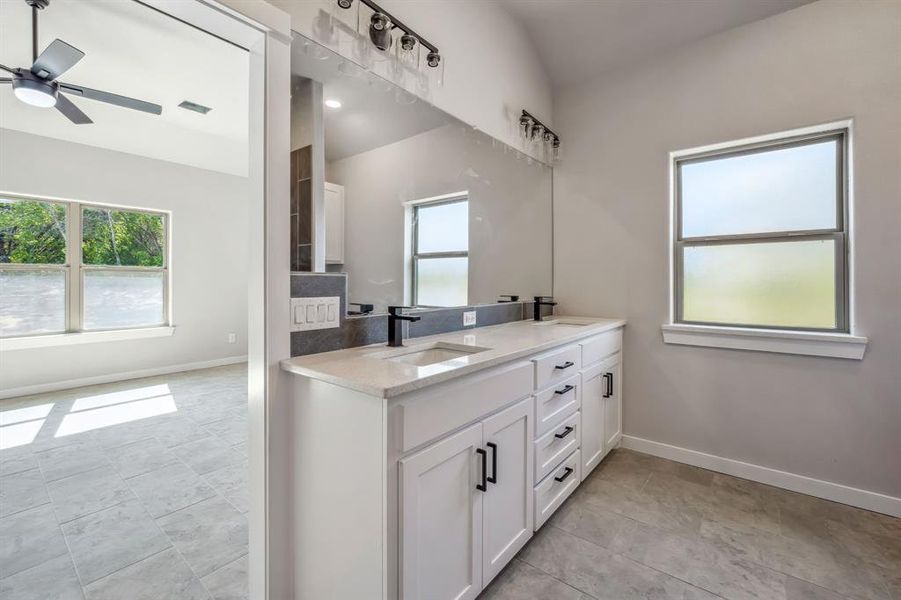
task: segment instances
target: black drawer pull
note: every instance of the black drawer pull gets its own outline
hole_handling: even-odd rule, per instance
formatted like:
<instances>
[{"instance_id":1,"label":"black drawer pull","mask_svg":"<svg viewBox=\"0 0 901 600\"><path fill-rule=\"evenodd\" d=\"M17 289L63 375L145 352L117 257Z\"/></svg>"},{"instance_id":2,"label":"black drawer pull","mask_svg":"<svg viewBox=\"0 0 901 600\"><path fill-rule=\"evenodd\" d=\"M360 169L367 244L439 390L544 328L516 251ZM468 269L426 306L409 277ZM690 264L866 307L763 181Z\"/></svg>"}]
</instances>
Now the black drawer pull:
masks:
<instances>
[{"instance_id":1,"label":"black drawer pull","mask_svg":"<svg viewBox=\"0 0 901 600\"><path fill-rule=\"evenodd\" d=\"M477 448L475 452L481 456L481 483L476 483L476 489L483 492L487 491L487 454L485 450L481 448Z\"/></svg>"},{"instance_id":2,"label":"black drawer pull","mask_svg":"<svg viewBox=\"0 0 901 600\"><path fill-rule=\"evenodd\" d=\"M555 369L562 370L564 370L573 366L574 366L574 362L570 361L566 361L563 365L555 365Z\"/></svg>"},{"instance_id":3,"label":"black drawer pull","mask_svg":"<svg viewBox=\"0 0 901 600\"><path fill-rule=\"evenodd\" d=\"M555 390L554 393L558 395L563 395L576 388L575 387L574 385L566 385L565 387L559 390Z\"/></svg>"},{"instance_id":4,"label":"black drawer pull","mask_svg":"<svg viewBox=\"0 0 901 600\"><path fill-rule=\"evenodd\" d=\"M559 482L563 482L564 481L573 473L573 469L569 467L566 467L564 474L560 477L554 477L555 481Z\"/></svg>"},{"instance_id":5,"label":"black drawer pull","mask_svg":"<svg viewBox=\"0 0 901 600\"><path fill-rule=\"evenodd\" d=\"M605 390L601 397L608 398L612 396L612 377L613 379L612 373L603 373L603 378L605 382Z\"/></svg>"},{"instance_id":6,"label":"black drawer pull","mask_svg":"<svg viewBox=\"0 0 901 600\"><path fill-rule=\"evenodd\" d=\"M559 439L563 439L567 437L568 435L574 431L574 427L570 426L568 426L564 429L563 433L555 433L555 437Z\"/></svg>"},{"instance_id":7,"label":"black drawer pull","mask_svg":"<svg viewBox=\"0 0 901 600\"><path fill-rule=\"evenodd\" d=\"M487 477L487 481L493 484L497 484L497 474L498 476L497 467L498 453L497 444L490 442L485 445L492 449L492 476Z\"/></svg>"}]
</instances>

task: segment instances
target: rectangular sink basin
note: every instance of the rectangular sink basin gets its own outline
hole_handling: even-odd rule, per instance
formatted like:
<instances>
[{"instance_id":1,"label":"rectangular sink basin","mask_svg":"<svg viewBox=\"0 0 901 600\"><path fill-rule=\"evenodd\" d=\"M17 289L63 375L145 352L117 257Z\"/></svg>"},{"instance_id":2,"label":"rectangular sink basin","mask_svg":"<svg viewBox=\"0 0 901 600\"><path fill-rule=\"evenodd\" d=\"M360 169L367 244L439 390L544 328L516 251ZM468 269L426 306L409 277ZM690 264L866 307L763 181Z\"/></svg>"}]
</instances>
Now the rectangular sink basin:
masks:
<instances>
[{"instance_id":1,"label":"rectangular sink basin","mask_svg":"<svg viewBox=\"0 0 901 600\"><path fill-rule=\"evenodd\" d=\"M403 349L383 355L383 359L417 366L426 366L467 356L488 350L488 348L439 342L428 345Z\"/></svg>"},{"instance_id":2,"label":"rectangular sink basin","mask_svg":"<svg viewBox=\"0 0 901 600\"><path fill-rule=\"evenodd\" d=\"M592 321L575 318L571 318L561 317L562 318L557 318L546 320L536 323L538 325L557 325L577 327L587 326L592 324Z\"/></svg>"}]
</instances>

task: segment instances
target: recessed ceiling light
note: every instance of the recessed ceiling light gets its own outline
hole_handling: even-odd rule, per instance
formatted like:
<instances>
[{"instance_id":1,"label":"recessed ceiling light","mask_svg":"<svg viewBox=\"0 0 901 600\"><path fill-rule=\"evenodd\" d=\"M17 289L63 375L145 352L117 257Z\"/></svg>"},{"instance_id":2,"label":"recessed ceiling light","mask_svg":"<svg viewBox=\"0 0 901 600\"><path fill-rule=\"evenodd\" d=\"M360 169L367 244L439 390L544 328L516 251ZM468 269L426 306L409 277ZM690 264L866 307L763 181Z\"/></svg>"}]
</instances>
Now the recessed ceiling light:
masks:
<instances>
[{"instance_id":1,"label":"recessed ceiling light","mask_svg":"<svg viewBox=\"0 0 901 600\"><path fill-rule=\"evenodd\" d=\"M339 100L335 99L327 99L324 103L327 107L335 109L341 108L342 104Z\"/></svg>"}]
</instances>

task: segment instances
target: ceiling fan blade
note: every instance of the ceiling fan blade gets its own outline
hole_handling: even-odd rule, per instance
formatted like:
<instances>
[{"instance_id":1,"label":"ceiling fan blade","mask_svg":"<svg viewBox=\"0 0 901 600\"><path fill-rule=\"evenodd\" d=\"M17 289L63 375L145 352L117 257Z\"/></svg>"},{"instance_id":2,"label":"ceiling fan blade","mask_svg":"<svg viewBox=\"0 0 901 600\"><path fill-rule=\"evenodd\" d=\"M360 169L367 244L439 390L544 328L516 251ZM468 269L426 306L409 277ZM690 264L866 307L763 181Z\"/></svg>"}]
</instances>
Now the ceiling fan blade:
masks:
<instances>
[{"instance_id":1,"label":"ceiling fan blade","mask_svg":"<svg viewBox=\"0 0 901 600\"><path fill-rule=\"evenodd\" d=\"M0 64L0 70L2 70L6 71L10 73L14 73L16 72L15 69L13 69L4 65Z\"/></svg>"},{"instance_id":2,"label":"ceiling fan blade","mask_svg":"<svg viewBox=\"0 0 901 600\"><path fill-rule=\"evenodd\" d=\"M12 79L10 78L0 78L0 84L12 83Z\"/></svg>"},{"instance_id":3,"label":"ceiling fan blade","mask_svg":"<svg viewBox=\"0 0 901 600\"><path fill-rule=\"evenodd\" d=\"M82 59L85 54L81 51L65 42L59 39L55 39L37 58L31 68L31 72L44 79L51 80L56 79Z\"/></svg>"},{"instance_id":4,"label":"ceiling fan blade","mask_svg":"<svg viewBox=\"0 0 901 600\"><path fill-rule=\"evenodd\" d=\"M60 83L60 88L70 93L81 95L82 97L107 103L139 111L160 115L162 111L162 107L156 104L111 93L75 85L70 84Z\"/></svg>"},{"instance_id":5,"label":"ceiling fan blade","mask_svg":"<svg viewBox=\"0 0 901 600\"><path fill-rule=\"evenodd\" d=\"M76 124L89 124L94 122L73 103L67 98L61 94L57 94L56 108L71 121Z\"/></svg>"}]
</instances>

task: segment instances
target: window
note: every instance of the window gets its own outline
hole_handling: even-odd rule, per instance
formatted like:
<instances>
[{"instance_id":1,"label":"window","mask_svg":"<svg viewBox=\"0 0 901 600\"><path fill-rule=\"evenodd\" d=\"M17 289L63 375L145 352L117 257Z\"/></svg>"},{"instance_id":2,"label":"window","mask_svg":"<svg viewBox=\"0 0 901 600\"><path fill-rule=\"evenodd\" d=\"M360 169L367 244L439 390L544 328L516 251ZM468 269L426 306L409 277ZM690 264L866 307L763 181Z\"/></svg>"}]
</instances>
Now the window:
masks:
<instances>
[{"instance_id":1,"label":"window","mask_svg":"<svg viewBox=\"0 0 901 600\"><path fill-rule=\"evenodd\" d=\"M167 217L163 213L106 207L70 202L45 201L18 197L0 196L0 336L5 338L59 333L160 326L168 323Z\"/></svg>"},{"instance_id":2,"label":"window","mask_svg":"<svg viewBox=\"0 0 901 600\"><path fill-rule=\"evenodd\" d=\"M459 306L468 304L468 275L469 221L468 200L465 196L451 199L413 205L412 241L413 255L412 297L415 306Z\"/></svg>"},{"instance_id":3,"label":"window","mask_svg":"<svg viewBox=\"0 0 901 600\"><path fill-rule=\"evenodd\" d=\"M849 332L847 260L848 235L846 209L847 170L846 165L847 130L841 129L674 158L675 189L674 250L674 319L676 323L738 327L838 332Z\"/></svg>"}]
</instances>

